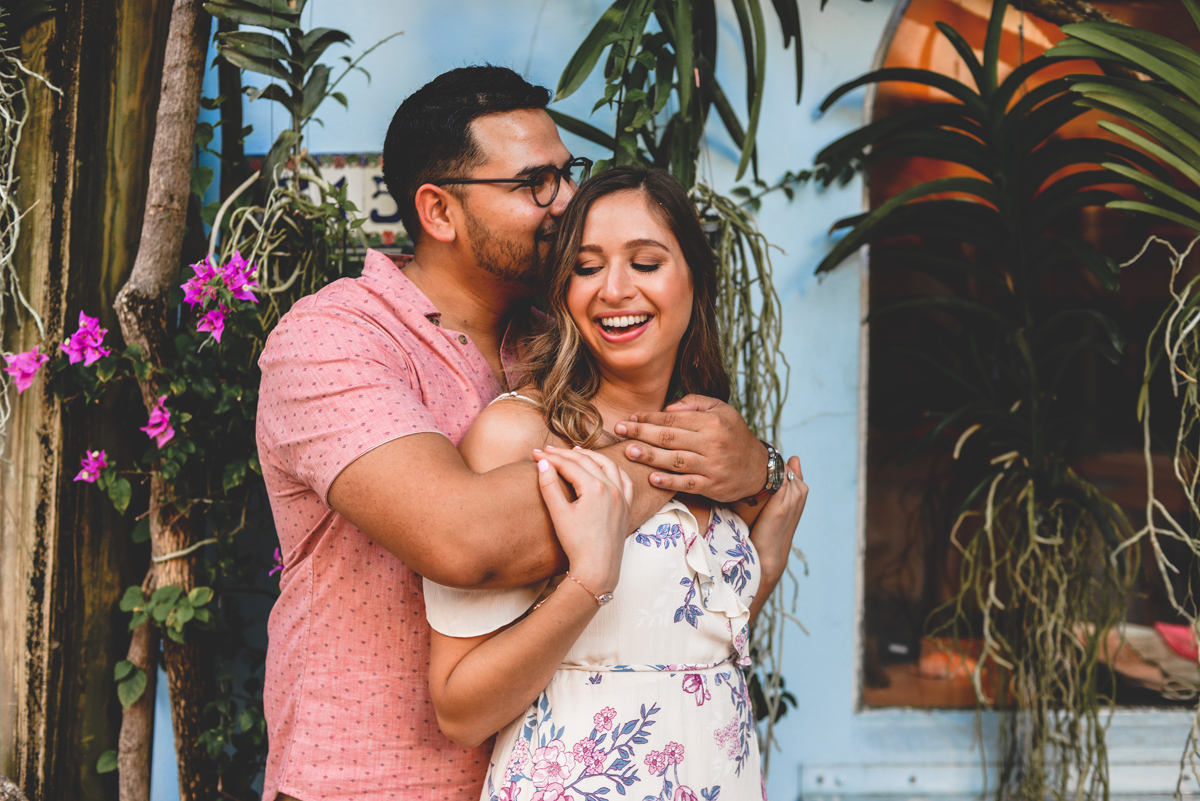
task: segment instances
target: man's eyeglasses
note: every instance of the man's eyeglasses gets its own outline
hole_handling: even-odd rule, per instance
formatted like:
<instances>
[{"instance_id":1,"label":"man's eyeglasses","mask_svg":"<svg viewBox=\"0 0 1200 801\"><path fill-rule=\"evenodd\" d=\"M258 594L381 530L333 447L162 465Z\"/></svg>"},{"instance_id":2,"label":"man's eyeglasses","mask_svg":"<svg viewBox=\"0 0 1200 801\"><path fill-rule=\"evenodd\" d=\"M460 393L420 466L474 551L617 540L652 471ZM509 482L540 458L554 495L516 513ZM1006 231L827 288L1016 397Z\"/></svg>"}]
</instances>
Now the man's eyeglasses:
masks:
<instances>
[{"instance_id":1,"label":"man's eyeglasses","mask_svg":"<svg viewBox=\"0 0 1200 801\"><path fill-rule=\"evenodd\" d=\"M586 158L578 157L567 162L561 167L547 166L524 178L485 179L455 178L440 179L430 182L435 186L443 186L453 184L508 183L529 187L532 191L534 202L541 207L547 207L554 203L564 178L573 187L577 186L589 177L593 162Z\"/></svg>"}]
</instances>

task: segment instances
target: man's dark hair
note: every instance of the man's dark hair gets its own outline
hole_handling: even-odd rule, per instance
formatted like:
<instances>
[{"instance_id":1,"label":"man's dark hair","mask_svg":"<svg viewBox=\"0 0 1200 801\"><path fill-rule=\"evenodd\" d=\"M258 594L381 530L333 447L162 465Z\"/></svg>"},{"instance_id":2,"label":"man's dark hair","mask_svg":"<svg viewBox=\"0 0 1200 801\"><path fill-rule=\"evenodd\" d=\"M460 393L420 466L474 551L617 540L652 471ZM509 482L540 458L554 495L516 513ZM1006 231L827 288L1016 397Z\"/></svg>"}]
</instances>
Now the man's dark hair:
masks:
<instances>
[{"instance_id":1,"label":"man's dark hair","mask_svg":"<svg viewBox=\"0 0 1200 801\"><path fill-rule=\"evenodd\" d=\"M509 68L483 65L455 69L440 75L404 100L393 117L383 147L383 174L388 189L397 205L403 223L414 244L422 233L415 206L415 193L420 186L440 178L459 177L478 164L484 155L471 133L470 122L481 116L524 109L545 109L551 94L546 88L532 85Z\"/></svg>"}]
</instances>

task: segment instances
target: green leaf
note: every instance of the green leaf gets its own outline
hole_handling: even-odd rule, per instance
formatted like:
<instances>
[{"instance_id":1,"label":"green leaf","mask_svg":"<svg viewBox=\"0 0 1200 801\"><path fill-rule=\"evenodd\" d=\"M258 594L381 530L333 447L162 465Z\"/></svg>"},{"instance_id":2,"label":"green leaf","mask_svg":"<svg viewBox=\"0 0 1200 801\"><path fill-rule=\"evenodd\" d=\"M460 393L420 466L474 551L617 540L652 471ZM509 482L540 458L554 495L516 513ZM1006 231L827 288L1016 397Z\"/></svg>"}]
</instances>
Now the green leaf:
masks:
<instances>
[{"instance_id":1,"label":"green leaf","mask_svg":"<svg viewBox=\"0 0 1200 801\"><path fill-rule=\"evenodd\" d=\"M102 753L97 761L96 770L97 774L106 774L117 770L118 764L118 752L115 750L109 750Z\"/></svg>"},{"instance_id":2,"label":"green leaf","mask_svg":"<svg viewBox=\"0 0 1200 801\"><path fill-rule=\"evenodd\" d=\"M303 37L300 44L302 55L301 67L306 72L312 68L331 45L339 43L348 44L353 40L345 31L327 28L315 28Z\"/></svg>"},{"instance_id":3,"label":"green leaf","mask_svg":"<svg viewBox=\"0 0 1200 801\"><path fill-rule=\"evenodd\" d=\"M133 671L136 666L130 661L124 660L117 663L114 668L114 681L119 682L123 680Z\"/></svg>"},{"instance_id":4,"label":"green leaf","mask_svg":"<svg viewBox=\"0 0 1200 801\"><path fill-rule=\"evenodd\" d=\"M131 532L131 538L134 543L140 543L148 541L151 535L149 520L149 516L138 519Z\"/></svg>"},{"instance_id":5,"label":"green leaf","mask_svg":"<svg viewBox=\"0 0 1200 801\"><path fill-rule=\"evenodd\" d=\"M276 14L267 13L224 2L210 2L204 4L203 9L216 18L230 21L243 25L252 25L279 31L298 29L299 15L289 9L287 14L280 13Z\"/></svg>"},{"instance_id":6,"label":"green leaf","mask_svg":"<svg viewBox=\"0 0 1200 801\"><path fill-rule=\"evenodd\" d=\"M106 357L99 360L96 364L96 377L101 383L105 383L111 379L115 374L117 369L118 363L116 359L111 357Z\"/></svg>"},{"instance_id":7,"label":"green leaf","mask_svg":"<svg viewBox=\"0 0 1200 801\"><path fill-rule=\"evenodd\" d=\"M190 189L191 193L202 198L212 181L214 176L214 172L211 167L203 166L198 166L192 169Z\"/></svg>"},{"instance_id":8,"label":"green leaf","mask_svg":"<svg viewBox=\"0 0 1200 801\"><path fill-rule=\"evenodd\" d=\"M214 128L212 124L205 122L198 122L194 134L194 144L202 149L207 147L214 138Z\"/></svg>"},{"instance_id":9,"label":"green leaf","mask_svg":"<svg viewBox=\"0 0 1200 801\"><path fill-rule=\"evenodd\" d=\"M142 355L141 347L136 343L132 343L127 345L123 352L123 355L133 360L141 359Z\"/></svg>"},{"instance_id":10,"label":"green leaf","mask_svg":"<svg viewBox=\"0 0 1200 801\"><path fill-rule=\"evenodd\" d=\"M166 607L168 611L175 603L182 593L182 589L178 586L174 585L167 585L156 590L151 597L151 603L155 605L156 609L160 606ZM165 611L162 618L155 618L161 620L167 615Z\"/></svg>"},{"instance_id":11,"label":"green leaf","mask_svg":"<svg viewBox=\"0 0 1200 801\"><path fill-rule=\"evenodd\" d=\"M1003 32L1003 22L1008 6L1007 0L995 0L992 7L983 50L982 69L985 81L985 86L981 88L980 95L985 98L990 98L997 88L996 82L999 71L999 57L1000 45Z\"/></svg>"},{"instance_id":12,"label":"green leaf","mask_svg":"<svg viewBox=\"0 0 1200 801\"><path fill-rule=\"evenodd\" d=\"M734 7L742 34L747 70L747 98L749 114L741 156L734 179L740 181L756 152L755 140L765 89L766 52L765 29L760 6L757 0L734 0Z\"/></svg>"},{"instance_id":13,"label":"green leaf","mask_svg":"<svg viewBox=\"0 0 1200 801\"><path fill-rule=\"evenodd\" d=\"M173 641L181 644L185 644L185 638L181 629L177 629L173 627L169 627L165 629L166 636Z\"/></svg>"},{"instance_id":14,"label":"green leaf","mask_svg":"<svg viewBox=\"0 0 1200 801\"><path fill-rule=\"evenodd\" d=\"M1200 80L1189 74L1186 69L1181 69L1159 57L1159 53L1152 53L1128 41L1121 31L1110 30L1119 26L1105 26L1098 23L1070 25L1072 35L1089 43L1107 50L1138 66L1139 70L1150 73L1167 81L1196 103L1200 103ZM1163 36L1163 40L1180 49L1196 63L1186 65L1194 70L1200 61L1196 61L1195 54L1188 54L1186 50Z\"/></svg>"},{"instance_id":15,"label":"green leaf","mask_svg":"<svg viewBox=\"0 0 1200 801\"><path fill-rule=\"evenodd\" d=\"M676 35L673 44L679 79L678 85L680 112L684 117L689 117L695 112L692 101L695 84L693 41L693 21L691 0L676 0L673 4Z\"/></svg>"},{"instance_id":16,"label":"green leaf","mask_svg":"<svg viewBox=\"0 0 1200 801\"><path fill-rule=\"evenodd\" d=\"M951 192L972 194L997 206L1003 204L995 187L989 182L974 178L956 177L946 177L923 183L899 193L862 218L850 233L840 241L818 266L817 272L828 271L843 261L855 250L870 239L874 229L908 202L917 201L930 195Z\"/></svg>"},{"instance_id":17,"label":"green leaf","mask_svg":"<svg viewBox=\"0 0 1200 801\"><path fill-rule=\"evenodd\" d=\"M143 695L148 681L145 672L140 669L136 669L133 675L118 684L117 689L117 694L123 709L128 709Z\"/></svg>"},{"instance_id":18,"label":"green leaf","mask_svg":"<svg viewBox=\"0 0 1200 801\"><path fill-rule=\"evenodd\" d=\"M616 0L602 15L569 61L560 78L555 91L555 100L560 101L574 93L585 81L594 68L602 51L612 43L610 38L621 26L628 12L632 0Z\"/></svg>"},{"instance_id":19,"label":"green leaf","mask_svg":"<svg viewBox=\"0 0 1200 801\"><path fill-rule=\"evenodd\" d=\"M1115 200L1106 204L1106 208L1145 213L1161 217L1200 232L1200 221L1153 204L1137 201Z\"/></svg>"},{"instance_id":20,"label":"green leaf","mask_svg":"<svg viewBox=\"0 0 1200 801\"><path fill-rule=\"evenodd\" d=\"M1122 137L1178 170L1194 183L1200 184L1200 164L1192 164L1180 158L1165 148L1133 131L1106 120L1102 120L1098 123L1100 127Z\"/></svg>"},{"instance_id":21,"label":"green leaf","mask_svg":"<svg viewBox=\"0 0 1200 801\"><path fill-rule=\"evenodd\" d=\"M259 32L241 31L218 33L215 38L218 46L251 57L265 61L272 61L276 60L291 61L287 44L273 35Z\"/></svg>"},{"instance_id":22,"label":"green leaf","mask_svg":"<svg viewBox=\"0 0 1200 801\"><path fill-rule=\"evenodd\" d=\"M1105 162L1102 166L1111 171L1129 178L1133 181L1174 200L1195 212L1200 216L1200 201L1166 183L1127 166L1112 162Z\"/></svg>"},{"instance_id":23,"label":"green leaf","mask_svg":"<svg viewBox=\"0 0 1200 801\"><path fill-rule=\"evenodd\" d=\"M303 100L300 110L300 118L304 120L311 117L325 97L330 71L325 65L317 65L313 69L303 91Z\"/></svg>"},{"instance_id":24,"label":"green leaf","mask_svg":"<svg viewBox=\"0 0 1200 801\"><path fill-rule=\"evenodd\" d=\"M971 72L977 91L982 95L988 83L981 64L970 45L954 28L942 21L938 21L934 23L938 29L952 45Z\"/></svg>"},{"instance_id":25,"label":"green leaf","mask_svg":"<svg viewBox=\"0 0 1200 801\"><path fill-rule=\"evenodd\" d=\"M111 482L107 488L109 497L113 505L120 514L124 514L129 504L131 497L131 486L129 481L122 477Z\"/></svg>"},{"instance_id":26,"label":"green leaf","mask_svg":"<svg viewBox=\"0 0 1200 801\"><path fill-rule=\"evenodd\" d=\"M211 617L209 609L199 608L194 611L196 620L203 624L208 623Z\"/></svg>"},{"instance_id":27,"label":"green leaf","mask_svg":"<svg viewBox=\"0 0 1200 801\"><path fill-rule=\"evenodd\" d=\"M606 148L616 150L616 141L611 135L587 123L547 107L546 112L559 127L566 131Z\"/></svg>"},{"instance_id":28,"label":"green leaf","mask_svg":"<svg viewBox=\"0 0 1200 801\"><path fill-rule=\"evenodd\" d=\"M126 612L132 612L136 607L144 606L146 602L141 587L136 585L132 585L127 588L119 603L120 610Z\"/></svg>"},{"instance_id":29,"label":"green leaf","mask_svg":"<svg viewBox=\"0 0 1200 801\"><path fill-rule=\"evenodd\" d=\"M293 98L284 87L278 84L272 83L264 87L258 89L251 87L245 87L245 94L251 102L261 98L274 101L279 103L290 110L300 102Z\"/></svg>"},{"instance_id":30,"label":"green leaf","mask_svg":"<svg viewBox=\"0 0 1200 801\"><path fill-rule=\"evenodd\" d=\"M819 108L819 112L825 112L838 100L846 94L861 86L871 83L879 83L891 81L916 83L942 90L962 102L965 112L974 118L981 120L987 116L987 108L978 94L965 84L950 77L928 70L909 68L882 68L868 73L838 86L823 100Z\"/></svg>"},{"instance_id":31,"label":"green leaf","mask_svg":"<svg viewBox=\"0 0 1200 801\"><path fill-rule=\"evenodd\" d=\"M237 460L232 462L227 463L223 472L223 488L226 492L240 485L244 480L247 467L246 460Z\"/></svg>"},{"instance_id":32,"label":"green leaf","mask_svg":"<svg viewBox=\"0 0 1200 801\"><path fill-rule=\"evenodd\" d=\"M213 598L213 591L208 587L196 587L189 592L187 596L193 607L201 607L208 603Z\"/></svg>"},{"instance_id":33,"label":"green leaf","mask_svg":"<svg viewBox=\"0 0 1200 801\"><path fill-rule=\"evenodd\" d=\"M274 79L282 81L298 88L300 84L298 79L278 61L256 58L229 48L217 45L218 54L231 64L241 69L265 75Z\"/></svg>"},{"instance_id":34,"label":"green leaf","mask_svg":"<svg viewBox=\"0 0 1200 801\"><path fill-rule=\"evenodd\" d=\"M804 76L803 63L803 45L801 33L801 19L797 0L772 0L782 30L784 50L788 48L791 42L795 41L796 100L796 104L800 102Z\"/></svg>"}]
</instances>

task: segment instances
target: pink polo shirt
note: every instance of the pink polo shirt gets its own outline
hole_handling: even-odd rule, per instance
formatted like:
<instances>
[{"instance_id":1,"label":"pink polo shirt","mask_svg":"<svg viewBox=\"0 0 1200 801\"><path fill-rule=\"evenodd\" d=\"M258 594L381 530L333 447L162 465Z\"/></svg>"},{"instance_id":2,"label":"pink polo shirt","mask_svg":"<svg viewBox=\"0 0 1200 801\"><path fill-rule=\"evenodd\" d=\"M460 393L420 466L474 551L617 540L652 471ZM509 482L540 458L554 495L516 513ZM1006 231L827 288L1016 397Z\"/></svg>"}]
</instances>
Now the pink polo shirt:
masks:
<instances>
[{"instance_id":1,"label":"pink polo shirt","mask_svg":"<svg viewBox=\"0 0 1200 801\"><path fill-rule=\"evenodd\" d=\"M501 390L484 356L465 335L438 326L438 310L386 255L368 250L362 278L340 280L296 304L271 333L259 362L263 373L257 420L258 449L283 556L280 597L271 612L264 692L269 744L263 800L273 801L278 791L302 799L388 799L454 801L479 797L492 743L472 749L451 744L439 731L428 688L429 635L420 577L326 505L329 486L348 464L379 445L416 432L440 432L457 445L477 415ZM506 367L514 362L507 340L502 353Z\"/></svg>"}]
</instances>

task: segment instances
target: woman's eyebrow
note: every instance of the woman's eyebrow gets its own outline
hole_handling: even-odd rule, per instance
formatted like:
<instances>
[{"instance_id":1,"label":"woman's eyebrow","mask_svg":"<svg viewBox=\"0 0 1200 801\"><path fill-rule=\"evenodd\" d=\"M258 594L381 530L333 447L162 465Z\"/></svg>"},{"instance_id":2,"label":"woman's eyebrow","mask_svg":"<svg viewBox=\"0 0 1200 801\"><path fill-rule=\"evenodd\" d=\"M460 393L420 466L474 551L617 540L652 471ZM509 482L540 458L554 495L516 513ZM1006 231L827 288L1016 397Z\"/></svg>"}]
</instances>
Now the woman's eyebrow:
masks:
<instances>
[{"instance_id":1,"label":"woman's eyebrow","mask_svg":"<svg viewBox=\"0 0 1200 801\"><path fill-rule=\"evenodd\" d=\"M627 248L634 248L646 246L651 246L658 247L664 250L669 250L669 248L664 244L656 240L647 238L640 238L627 241L624 246Z\"/></svg>"}]
</instances>

